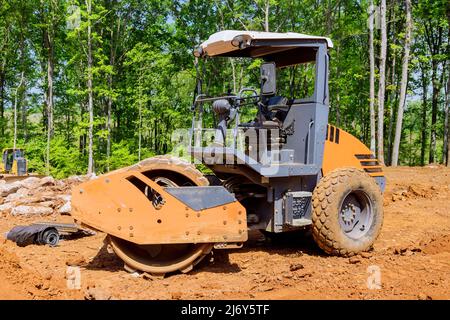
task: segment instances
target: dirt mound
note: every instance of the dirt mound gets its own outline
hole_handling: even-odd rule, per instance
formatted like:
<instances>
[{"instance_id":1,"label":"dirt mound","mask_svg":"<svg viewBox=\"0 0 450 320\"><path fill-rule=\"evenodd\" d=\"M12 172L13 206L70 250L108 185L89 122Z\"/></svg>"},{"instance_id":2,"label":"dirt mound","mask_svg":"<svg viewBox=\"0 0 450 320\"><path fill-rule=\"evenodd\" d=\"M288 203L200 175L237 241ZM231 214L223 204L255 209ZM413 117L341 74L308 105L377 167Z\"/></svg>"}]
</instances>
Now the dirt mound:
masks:
<instances>
[{"instance_id":1,"label":"dirt mound","mask_svg":"<svg viewBox=\"0 0 450 320\"><path fill-rule=\"evenodd\" d=\"M431 199L442 191L446 191L446 186L433 186L417 184L411 184L407 185L403 184L397 184L393 186L391 191L385 194L385 198L389 201L393 202L400 201L404 201L414 199Z\"/></svg>"},{"instance_id":2,"label":"dirt mound","mask_svg":"<svg viewBox=\"0 0 450 320\"><path fill-rule=\"evenodd\" d=\"M0 249L0 286L2 289L0 292L0 299L8 299L27 298L29 299L50 297L50 288L49 281L44 279L28 270L23 269L17 256L2 249Z\"/></svg>"},{"instance_id":3,"label":"dirt mound","mask_svg":"<svg viewBox=\"0 0 450 320\"><path fill-rule=\"evenodd\" d=\"M450 235L448 234L446 235L441 236L434 238L433 238L427 243L422 246L422 249L424 253L429 254L437 254L445 252L450 253Z\"/></svg>"},{"instance_id":4,"label":"dirt mound","mask_svg":"<svg viewBox=\"0 0 450 320\"><path fill-rule=\"evenodd\" d=\"M65 299L75 297L74 292L70 292L62 287L61 283L55 283L50 277L46 278L35 272L34 272L27 268L22 267L20 259L14 254L0 247L0 289L0 299Z\"/></svg>"}]
</instances>

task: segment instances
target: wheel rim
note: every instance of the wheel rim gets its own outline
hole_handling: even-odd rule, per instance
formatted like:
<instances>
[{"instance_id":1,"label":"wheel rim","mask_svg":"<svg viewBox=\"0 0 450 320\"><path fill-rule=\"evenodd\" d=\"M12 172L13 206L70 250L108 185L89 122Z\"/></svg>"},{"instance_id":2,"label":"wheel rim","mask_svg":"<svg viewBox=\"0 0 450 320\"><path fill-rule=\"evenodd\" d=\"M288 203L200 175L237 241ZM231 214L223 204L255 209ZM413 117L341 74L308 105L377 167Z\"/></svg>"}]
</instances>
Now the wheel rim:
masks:
<instances>
[{"instance_id":1,"label":"wheel rim","mask_svg":"<svg viewBox=\"0 0 450 320\"><path fill-rule=\"evenodd\" d=\"M140 245L115 237L109 235L109 241L115 253L130 267L134 269L154 274L163 274L179 270L183 272L190 271L194 265L201 261L203 257L211 251L212 245L208 243L196 244L162 244ZM148 172L142 172L158 184L164 187L178 187L180 182L176 182L167 177L161 176L155 176ZM180 184L186 186L187 181Z\"/></svg>"},{"instance_id":2,"label":"wheel rim","mask_svg":"<svg viewBox=\"0 0 450 320\"><path fill-rule=\"evenodd\" d=\"M44 240L46 243L47 244L51 246L55 246L58 244L59 240L59 235L57 232L53 231L49 231L44 235L45 239Z\"/></svg>"},{"instance_id":3,"label":"wheel rim","mask_svg":"<svg viewBox=\"0 0 450 320\"><path fill-rule=\"evenodd\" d=\"M357 190L349 193L345 196L340 207L339 214L339 222L342 230L346 236L352 239L359 239L365 236L371 228L373 223L373 206L370 199L366 193L361 190Z\"/></svg>"}]
</instances>

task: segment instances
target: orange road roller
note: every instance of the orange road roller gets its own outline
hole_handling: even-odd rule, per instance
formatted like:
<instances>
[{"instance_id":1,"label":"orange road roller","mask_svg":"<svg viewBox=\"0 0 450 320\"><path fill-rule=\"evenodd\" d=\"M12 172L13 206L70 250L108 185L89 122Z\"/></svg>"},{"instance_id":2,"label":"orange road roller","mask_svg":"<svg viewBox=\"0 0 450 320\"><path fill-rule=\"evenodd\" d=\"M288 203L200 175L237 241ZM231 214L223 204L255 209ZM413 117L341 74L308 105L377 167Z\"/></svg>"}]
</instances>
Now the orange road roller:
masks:
<instances>
[{"instance_id":1,"label":"orange road roller","mask_svg":"<svg viewBox=\"0 0 450 320\"><path fill-rule=\"evenodd\" d=\"M196 90L192 111L192 125L183 139L188 161L171 155L152 157L132 166L114 171L79 185L72 190L72 215L78 223L107 234L107 241L117 256L124 261L127 270L136 270L160 275L177 271L188 272L214 249L240 248L247 239L249 230L261 230L268 236L309 229L318 246L330 255L350 256L370 249L380 232L383 221L383 195L385 180L381 165L371 151L354 136L328 123L329 107L328 79L329 63L329 51L333 46L331 39L296 33L277 33L227 30L213 34L193 52L197 59L220 57L238 57L257 60L260 65L259 88L247 88L214 97L207 96ZM288 68L309 65L309 91L290 83L288 95L283 95L283 78L276 76ZM211 116L215 119L213 128L202 127L206 116ZM249 109L255 110L255 117L249 121L241 121ZM201 164L209 169L210 174L202 174L194 164Z\"/></svg>"}]
</instances>

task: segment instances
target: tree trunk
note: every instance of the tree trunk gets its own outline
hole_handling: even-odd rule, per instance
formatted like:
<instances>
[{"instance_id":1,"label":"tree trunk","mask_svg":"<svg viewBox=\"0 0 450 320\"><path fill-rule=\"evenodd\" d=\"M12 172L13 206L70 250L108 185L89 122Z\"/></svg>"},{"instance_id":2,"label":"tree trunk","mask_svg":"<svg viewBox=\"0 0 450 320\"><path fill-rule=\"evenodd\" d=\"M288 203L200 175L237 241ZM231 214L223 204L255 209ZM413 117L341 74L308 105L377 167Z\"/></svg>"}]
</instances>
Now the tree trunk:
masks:
<instances>
[{"instance_id":1,"label":"tree trunk","mask_svg":"<svg viewBox=\"0 0 450 320\"><path fill-rule=\"evenodd\" d=\"M89 142L88 151L88 174L94 173L93 162L93 124L94 120L93 107L93 77L92 70L93 66L92 47L91 22L92 4L91 0L86 0L87 14L88 23L87 30L87 44L88 50L87 54L88 66L87 65L88 71L87 87L88 91L88 103L89 123L88 138Z\"/></svg>"},{"instance_id":2,"label":"tree trunk","mask_svg":"<svg viewBox=\"0 0 450 320\"><path fill-rule=\"evenodd\" d=\"M450 167L450 142L449 113L449 101L450 79L450 72L448 72L447 77L447 82L445 92L445 106L444 139L444 146L443 159L443 163Z\"/></svg>"},{"instance_id":3,"label":"tree trunk","mask_svg":"<svg viewBox=\"0 0 450 320\"><path fill-rule=\"evenodd\" d=\"M2 60L1 62L0 77L0 128L1 126L0 132L3 137L5 133L5 120L4 116L5 108L6 74L6 68L7 56L6 58L7 49L6 49L9 45L9 28L8 26L2 40L2 46L0 49Z\"/></svg>"},{"instance_id":4,"label":"tree trunk","mask_svg":"<svg viewBox=\"0 0 450 320\"><path fill-rule=\"evenodd\" d=\"M437 62L432 60L432 100L431 121L430 142L429 159L429 163L435 163L436 141L436 127L437 118L438 96L439 92L437 89L438 85L437 72Z\"/></svg>"},{"instance_id":5,"label":"tree trunk","mask_svg":"<svg viewBox=\"0 0 450 320\"><path fill-rule=\"evenodd\" d=\"M408 82L408 69L410 49L411 37L412 26L411 13L411 4L410 0L405 0L406 18L406 32L405 39L404 54L402 64L402 76L400 94L400 99L398 108L395 135L393 148L392 153L392 166L397 166L398 163L399 149L401 138L402 125L404 109L406 99L406 95Z\"/></svg>"},{"instance_id":6,"label":"tree trunk","mask_svg":"<svg viewBox=\"0 0 450 320\"><path fill-rule=\"evenodd\" d=\"M233 86L233 94L237 94L237 90L236 77L236 70L235 65L234 58L229 58L230 63L232 68L232 72Z\"/></svg>"},{"instance_id":7,"label":"tree trunk","mask_svg":"<svg viewBox=\"0 0 450 320\"><path fill-rule=\"evenodd\" d=\"M106 158L107 156L106 170L109 171L110 169L110 165L109 167L110 162L111 146L111 112L113 100L112 96L113 84L113 78L112 74L108 74L108 83L109 93L107 105L107 143ZM111 31L111 41L110 62L110 66L114 68L115 60L115 53L113 47L113 31Z\"/></svg>"},{"instance_id":8,"label":"tree trunk","mask_svg":"<svg viewBox=\"0 0 450 320\"><path fill-rule=\"evenodd\" d=\"M389 100L389 117L388 121L387 144L387 158L386 164L391 166L392 162L392 152L393 142L392 144L393 136L393 128L395 119L394 114L394 109L396 105L397 90L391 90L391 93L388 98ZM398 89L398 84L396 80L396 68L397 56L396 51L394 48L392 51L392 63L387 62L389 72L390 71L391 79L390 85L393 86L395 85ZM393 15L388 19L393 22L390 24L392 31L392 38L391 42L395 47L396 41L396 8L397 4L394 2L390 11ZM388 50L387 59L389 58L389 52ZM390 31L388 30L387 34L390 34Z\"/></svg>"},{"instance_id":9,"label":"tree trunk","mask_svg":"<svg viewBox=\"0 0 450 320\"><path fill-rule=\"evenodd\" d=\"M1 69L0 72L0 124L1 130L0 132L3 137L5 133L4 119L5 103L5 89L6 79L5 64L3 64Z\"/></svg>"},{"instance_id":10,"label":"tree trunk","mask_svg":"<svg viewBox=\"0 0 450 320\"><path fill-rule=\"evenodd\" d=\"M54 64L54 52L53 31L52 33L53 27L51 18L50 16L50 21L45 33L45 44L47 51L47 92L46 96L47 116L47 135L46 158L46 174L50 176L50 147L51 139L53 135L53 86Z\"/></svg>"},{"instance_id":11,"label":"tree trunk","mask_svg":"<svg viewBox=\"0 0 450 320\"><path fill-rule=\"evenodd\" d=\"M106 168L108 172L110 169L111 143L111 120L113 100L113 74L109 73L108 76L108 86L109 92L107 104L107 146L106 155L107 159ZM110 45L110 57L109 62L112 69L114 69L115 65L116 57L116 39L119 39L121 20L119 17L117 24L117 29L114 33L115 27L114 22L115 24L116 19L111 20ZM110 1L110 11L114 10L115 6L118 3L115 1Z\"/></svg>"},{"instance_id":12,"label":"tree trunk","mask_svg":"<svg viewBox=\"0 0 450 320\"><path fill-rule=\"evenodd\" d=\"M371 151L375 154L376 150L376 125L374 104L375 102L375 69L374 46L374 11L373 0L370 0L369 12L369 48L370 70L370 102L369 100L370 106L370 147Z\"/></svg>"},{"instance_id":13,"label":"tree trunk","mask_svg":"<svg viewBox=\"0 0 450 320\"><path fill-rule=\"evenodd\" d=\"M422 95L422 112L421 135L421 155L420 162L421 166L425 166L426 139L427 141L427 86L426 71L425 66L421 65L421 73Z\"/></svg>"},{"instance_id":14,"label":"tree trunk","mask_svg":"<svg viewBox=\"0 0 450 320\"><path fill-rule=\"evenodd\" d=\"M439 98L439 94L442 87L443 81L443 76L440 80L438 76L439 61L437 56L445 52L440 51L442 50L442 41L443 29L440 25L435 31L432 30L432 27L428 26L426 21L425 24L425 31L426 39L431 54L432 76L431 83L432 81L432 106L431 121L430 142L429 159L429 163L434 163L436 155L436 130ZM438 32L434 36L433 32Z\"/></svg>"},{"instance_id":15,"label":"tree trunk","mask_svg":"<svg viewBox=\"0 0 450 320\"><path fill-rule=\"evenodd\" d=\"M450 127L449 120L450 122L449 116L450 118L449 111L449 102L450 80L450 64L447 68L447 82L445 92L445 114L444 137L444 150L445 164L450 168L450 130L449 125ZM448 3L447 8L448 35L447 40L448 40L447 47L447 53L450 57L450 5ZM445 65L449 62L447 61ZM444 70L443 72L445 72L445 68Z\"/></svg>"},{"instance_id":16,"label":"tree trunk","mask_svg":"<svg viewBox=\"0 0 450 320\"><path fill-rule=\"evenodd\" d=\"M141 155L142 135L142 96L143 92L141 74L142 76L143 71L143 69L140 73L138 80L138 88L139 92L138 101L138 116L139 120L138 129L138 161L142 160L141 159ZM157 136L156 134L155 137Z\"/></svg>"},{"instance_id":17,"label":"tree trunk","mask_svg":"<svg viewBox=\"0 0 450 320\"><path fill-rule=\"evenodd\" d=\"M25 10L23 5L21 8L20 35L19 40L20 43L19 45L20 57L20 65L19 69L21 70L21 83L22 85L22 80L24 76L26 66L25 59L25 33L24 29L27 25L25 17ZM26 142L27 136L27 112L26 105L23 100L25 95L23 91L21 91L20 94L21 95L20 100L21 117L22 131L23 137ZM17 94L16 96L15 105L16 110L18 102L17 99ZM17 137L17 128L15 129L15 140ZM17 115L16 117L16 127L17 127ZM20 84L18 88L22 86Z\"/></svg>"},{"instance_id":18,"label":"tree trunk","mask_svg":"<svg viewBox=\"0 0 450 320\"><path fill-rule=\"evenodd\" d=\"M436 152L437 132L436 127L437 129L437 121L439 98L439 94L441 90L443 85L444 76L444 72L443 70L439 79L438 74L438 62L433 60L432 64L433 68L432 75L432 87L433 85L432 94L432 104L431 127L431 134L430 145L429 162L433 164L436 160ZM442 65L445 66L445 63Z\"/></svg>"},{"instance_id":19,"label":"tree trunk","mask_svg":"<svg viewBox=\"0 0 450 320\"><path fill-rule=\"evenodd\" d=\"M54 71L53 52L53 40L50 40L49 36L49 43L50 45L49 50L47 72L48 89L47 102L47 145L46 170L48 176L50 173L50 147L51 139L53 135L53 75Z\"/></svg>"},{"instance_id":20,"label":"tree trunk","mask_svg":"<svg viewBox=\"0 0 450 320\"><path fill-rule=\"evenodd\" d=\"M380 12L381 24L381 49L380 54L379 77L378 106L378 154L377 156L380 163L384 164L384 117L385 83L385 69L386 59L387 45L386 22L386 0L381 0Z\"/></svg>"},{"instance_id":21,"label":"tree trunk","mask_svg":"<svg viewBox=\"0 0 450 320\"><path fill-rule=\"evenodd\" d=\"M23 72L22 70L21 77L19 84L16 89L14 107L14 112L13 118L14 124L13 143L13 147L15 150L17 143L17 106L18 94L20 89L23 84L24 78L24 71Z\"/></svg>"},{"instance_id":22,"label":"tree trunk","mask_svg":"<svg viewBox=\"0 0 450 320\"><path fill-rule=\"evenodd\" d=\"M336 112L336 126L339 127L340 125L341 116L340 111L340 88L338 87L336 94L336 104L335 108ZM336 74L336 78L340 79L340 71L339 64L337 64ZM339 48L337 48L336 52L336 56L338 60L339 58ZM291 94L292 97L295 97L293 96L295 95Z\"/></svg>"},{"instance_id":23,"label":"tree trunk","mask_svg":"<svg viewBox=\"0 0 450 320\"><path fill-rule=\"evenodd\" d=\"M264 13L265 17L264 26L264 30L267 32L269 32L269 16L270 4L270 0L266 0L265 4Z\"/></svg>"}]
</instances>

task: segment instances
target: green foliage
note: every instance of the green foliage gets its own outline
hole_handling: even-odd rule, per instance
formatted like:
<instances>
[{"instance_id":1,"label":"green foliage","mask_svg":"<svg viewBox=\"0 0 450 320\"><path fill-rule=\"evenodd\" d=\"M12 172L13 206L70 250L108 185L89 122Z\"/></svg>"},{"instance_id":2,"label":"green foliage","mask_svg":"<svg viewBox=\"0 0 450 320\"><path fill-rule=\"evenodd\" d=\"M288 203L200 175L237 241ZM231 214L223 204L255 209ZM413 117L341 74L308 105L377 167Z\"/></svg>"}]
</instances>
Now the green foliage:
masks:
<instances>
[{"instance_id":1,"label":"green foliage","mask_svg":"<svg viewBox=\"0 0 450 320\"><path fill-rule=\"evenodd\" d=\"M97 174L129 165L143 158L168 152L172 149L171 134L176 128L189 128L192 115L190 110L197 78L192 49L216 31L227 29L240 30L245 29L262 31L267 25L270 31L303 33L329 36L334 41L334 48L330 50L330 121L369 143L369 72L367 14L368 1L344 1L216 0L212 1L150 0L92 0L92 13L88 15L85 0L37 1L8 0L0 2L0 147L11 147L13 134L12 108L21 72L25 73L25 86L18 91L18 144L26 149L31 171L45 173L47 121L46 95L48 50L44 41L46 31L54 36L54 87L53 132L50 148L50 173L58 178L85 173L87 169L89 117L87 107L87 76L92 70L94 102L94 164ZM414 28L408 97L400 154L401 164L420 165L422 151L429 152L433 80L446 79L449 59L448 39L447 0L419 0L412 3ZM259 88L259 68L261 60L219 58L198 61L203 94L216 95L246 87ZM405 31L404 2L388 1L388 68L385 127L395 126ZM279 88L285 95L298 97L310 95L314 69L301 66L292 69L287 68L279 72ZM443 150L444 92L442 85L438 92L436 117L437 155L439 160ZM71 4L80 6L81 20L79 26L73 29L66 28L67 9ZM89 71L87 56L87 32L89 19L92 27L93 65ZM249 121L255 117L256 107L247 107L242 110L242 121ZM213 126L214 120L210 113L205 116L206 126ZM379 52L379 31L375 30L375 50ZM422 102L424 85L427 92L426 103ZM422 148L422 133L426 133L426 142ZM386 134L386 146L393 138ZM440 46L429 46L440 39Z\"/></svg>"}]
</instances>

